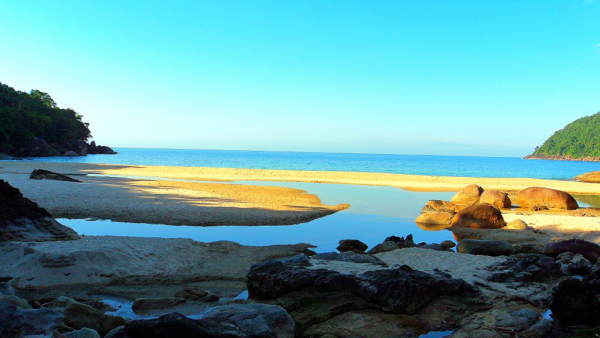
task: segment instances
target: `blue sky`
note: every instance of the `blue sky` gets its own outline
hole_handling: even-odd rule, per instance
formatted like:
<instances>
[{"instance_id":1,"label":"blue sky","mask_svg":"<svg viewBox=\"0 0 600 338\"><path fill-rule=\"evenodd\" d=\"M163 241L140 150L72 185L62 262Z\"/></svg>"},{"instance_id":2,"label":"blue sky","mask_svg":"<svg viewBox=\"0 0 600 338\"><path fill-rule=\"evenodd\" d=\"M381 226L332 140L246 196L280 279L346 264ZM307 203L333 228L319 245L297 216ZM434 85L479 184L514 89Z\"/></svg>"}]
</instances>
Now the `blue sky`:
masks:
<instances>
[{"instance_id":1,"label":"blue sky","mask_svg":"<svg viewBox=\"0 0 600 338\"><path fill-rule=\"evenodd\" d=\"M524 156L553 133L575 119L600 111L600 4L598 0L565 1L303 1L102 1L0 1L0 81L25 92L35 88L49 93L62 108L74 108L89 122L95 139L102 144L125 147L269 150L496 156Z\"/></svg>"}]
</instances>

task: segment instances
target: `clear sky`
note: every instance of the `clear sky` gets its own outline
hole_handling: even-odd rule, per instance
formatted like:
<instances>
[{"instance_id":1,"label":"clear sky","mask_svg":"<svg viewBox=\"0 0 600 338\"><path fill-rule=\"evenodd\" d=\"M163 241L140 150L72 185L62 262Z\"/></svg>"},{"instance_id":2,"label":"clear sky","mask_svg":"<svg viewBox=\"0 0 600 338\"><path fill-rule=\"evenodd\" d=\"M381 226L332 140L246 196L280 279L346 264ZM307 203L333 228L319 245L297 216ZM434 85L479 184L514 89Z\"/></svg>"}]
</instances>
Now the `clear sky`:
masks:
<instances>
[{"instance_id":1,"label":"clear sky","mask_svg":"<svg viewBox=\"0 0 600 338\"><path fill-rule=\"evenodd\" d=\"M99 144L128 147L308 151L495 156L523 156L569 122L600 111L600 4L598 0L556 1L517 0L430 1L352 1L348 0L198 1L107 1L27 1L0 1L0 81L22 91L38 89L49 93L62 108L72 108L84 116Z\"/></svg>"}]
</instances>

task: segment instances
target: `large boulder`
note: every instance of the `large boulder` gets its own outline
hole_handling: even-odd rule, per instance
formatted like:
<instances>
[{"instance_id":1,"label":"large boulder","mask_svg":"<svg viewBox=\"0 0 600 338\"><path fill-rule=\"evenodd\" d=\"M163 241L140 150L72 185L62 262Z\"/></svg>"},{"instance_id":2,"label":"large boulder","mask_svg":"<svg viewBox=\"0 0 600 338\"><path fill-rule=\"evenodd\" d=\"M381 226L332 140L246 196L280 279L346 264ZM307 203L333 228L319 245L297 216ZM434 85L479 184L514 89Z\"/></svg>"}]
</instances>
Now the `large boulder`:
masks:
<instances>
[{"instance_id":1,"label":"large boulder","mask_svg":"<svg viewBox=\"0 0 600 338\"><path fill-rule=\"evenodd\" d=\"M480 197L484 191L482 187L478 185L473 184L465 187L454 196L451 200L452 204L465 205L469 206L474 205L479 202Z\"/></svg>"},{"instance_id":2,"label":"large boulder","mask_svg":"<svg viewBox=\"0 0 600 338\"><path fill-rule=\"evenodd\" d=\"M42 157L55 156L59 154L53 150L47 142L39 138L34 138L27 146L24 150L24 154L19 154L25 157Z\"/></svg>"},{"instance_id":3,"label":"large boulder","mask_svg":"<svg viewBox=\"0 0 600 338\"><path fill-rule=\"evenodd\" d=\"M177 313L168 314L152 320L134 320L114 334L113 338L135 338L139 337L152 338L170 338L193 337L218 338L293 338L295 327L293 320L283 308L274 305L258 304L232 304L225 306L213 308L204 313L200 319L194 320Z\"/></svg>"},{"instance_id":4,"label":"large boulder","mask_svg":"<svg viewBox=\"0 0 600 338\"><path fill-rule=\"evenodd\" d=\"M52 337L55 330L63 319L63 315L56 311L44 308L40 309L23 309L12 304L0 301L0 337L14 338L37 335L44 337Z\"/></svg>"},{"instance_id":5,"label":"large boulder","mask_svg":"<svg viewBox=\"0 0 600 338\"><path fill-rule=\"evenodd\" d=\"M595 327L600 325L600 304L597 302L600 297L600 270L598 270L580 280L573 278L562 281L555 292L550 307L555 318L562 324L566 326L577 325L585 325Z\"/></svg>"},{"instance_id":6,"label":"large boulder","mask_svg":"<svg viewBox=\"0 0 600 338\"><path fill-rule=\"evenodd\" d=\"M88 152L88 145L85 141L81 140L79 140L75 142L71 150L78 154L80 156L87 156Z\"/></svg>"},{"instance_id":7,"label":"large boulder","mask_svg":"<svg viewBox=\"0 0 600 338\"><path fill-rule=\"evenodd\" d=\"M458 243L457 248L457 253L464 253L476 255L497 256L506 256L510 255L513 251L513 247L510 242L502 241L479 240L467 239L463 239Z\"/></svg>"},{"instance_id":8,"label":"large boulder","mask_svg":"<svg viewBox=\"0 0 600 338\"><path fill-rule=\"evenodd\" d=\"M423 214L431 212L445 212L453 214L457 213L461 208L457 205L451 202L444 201L440 200L429 200L421 210L420 213Z\"/></svg>"},{"instance_id":9,"label":"large boulder","mask_svg":"<svg viewBox=\"0 0 600 338\"><path fill-rule=\"evenodd\" d=\"M30 179L42 180L45 179L62 181L73 182L82 182L80 181L72 178L66 175L61 174L42 169L35 169L30 175Z\"/></svg>"},{"instance_id":10,"label":"large boulder","mask_svg":"<svg viewBox=\"0 0 600 338\"><path fill-rule=\"evenodd\" d=\"M113 149L107 146L98 145L96 149L96 153L99 154L118 154Z\"/></svg>"},{"instance_id":11,"label":"large boulder","mask_svg":"<svg viewBox=\"0 0 600 338\"><path fill-rule=\"evenodd\" d=\"M482 193L480 198L479 203L487 203L495 206L500 209L505 208L511 208L511 201L507 193L497 190L487 190Z\"/></svg>"},{"instance_id":12,"label":"large boulder","mask_svg":"<svg viewBox=\"0 0 600 338\"><path fill-rule=\"evenodd\" d=\"M57 222L45 209L41 208L34 202L24 197L18 189L13 187L4 180L0 180L0 242L13 241L36 241L69 240L78 239L79 237L75 231Z\"/></svg>"},{"instance_id":13,"label":"large boulder","mask_svg":"<svg viewBox=\"0 0 600 338\"><path fill-rule=\"evenodd\" d=\"M454 217L454 213L444 212L428 212L423 214L419 215L415 221L417 223L428 225L450 225Z\"/></svg>"},{"instance_id":14,"label":"large boulder","mask_svg":"<svg viewBox=\"0 0 600 338\"><path fill-rule=\"evenodd\" d=\"M506 226L504 219L500 210L492 205L483 203L471 206L461 210L455 215L451 224L451 228L463 228L486 229L495 229L502 228Z\"/></svg>"},{"instance_id":15,"label":"large boulder","mask_svg":"<svg viewBox=\"0 0 600 338\"><path fill-rule=\"evenodd\" d=\"M600 258L600 246L597 244L582 240L578 239L566 239L564 240L559 240L551 241L544 247L543 254L548 256L555 257L555 258L559 255L566 252L570 252L576 254L580 254L593 263L597 262L598 258Z\"/></svg>"},{"instance_id":16,"label":"large boulder","mask_svg":"<svg viewBox=\"0 0 600 338\"><path fill-rule=\"evenodd\" d=\"M537 209L541 208L554 209L560 209L573 210L579 207L575 199L568 193L563 191L540 187L532 187L521 190L516 196L516 203L522 208Z\"/></svg>"}]
</instances>

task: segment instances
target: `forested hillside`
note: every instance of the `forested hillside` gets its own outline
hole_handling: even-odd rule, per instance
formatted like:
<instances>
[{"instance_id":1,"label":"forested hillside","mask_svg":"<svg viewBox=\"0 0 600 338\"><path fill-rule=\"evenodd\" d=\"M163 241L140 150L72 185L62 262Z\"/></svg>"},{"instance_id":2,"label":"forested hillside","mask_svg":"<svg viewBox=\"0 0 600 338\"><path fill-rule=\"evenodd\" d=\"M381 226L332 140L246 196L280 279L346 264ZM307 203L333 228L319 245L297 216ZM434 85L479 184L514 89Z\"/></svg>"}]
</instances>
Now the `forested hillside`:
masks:
<instances>
[{"instance_id":1,"label":"forested hillside","mask_svg":"<svg viewBox=\"0 0 600 338\"><path fill-rule=\"evenodd\" d=\"M69 149L77 140L86 141L91 135L88 124L82 121L82 116L73 110L58 108L51 96L46 93L37 90L33 90L29 93L18 91L8 85L0 83L0 152L9 154L16 153L21 149L28 146L34 138L41 138L49 144L55 144Z\"/></svg>"},{"instance_id":2,"label":"forested hillside","mask_svg":"<svg viewBox=\"0 0 600 338\"><path fill-rule=\"evenodd\" d=\"M581 118L569 124L562 129L554 133L551 137L546 140L542 146L536 148L534 153L527 158L581 159L600 157L600 112L593 115Z\"/></svg>"}]
</instances>

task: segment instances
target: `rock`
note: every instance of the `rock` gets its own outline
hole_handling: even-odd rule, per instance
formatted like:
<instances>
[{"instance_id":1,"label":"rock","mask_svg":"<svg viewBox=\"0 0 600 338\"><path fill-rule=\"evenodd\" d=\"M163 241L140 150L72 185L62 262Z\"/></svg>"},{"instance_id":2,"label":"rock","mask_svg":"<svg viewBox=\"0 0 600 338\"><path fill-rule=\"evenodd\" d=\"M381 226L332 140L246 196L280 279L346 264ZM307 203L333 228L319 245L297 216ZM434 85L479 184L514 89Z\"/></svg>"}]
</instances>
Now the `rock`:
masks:
<instances>
[{"instance_id":1,"label":"rock","mask_svg":"<svg viewBox=\"0 0 600 338\"><path fill-rule=\"evenodd\" d=\"M100 338L100 335L94 330L88 328L84 328L79 330L66 333L62 334L64 338Z\"/></svg>"},{"instance_id":2,"label":"rock","mask_svg":"<svg viewBox=\"0 0 600 338\"><path fill-rule=\"evenodd\" d=\"M493 272L489 280L495 282L505 283L516 282L518 283L545 282L565 276L561 270L561 264L550 257L537 254L520 254L508 257L508 259L502 263L491 266L487 269Z\"/></svg>"},{"instance_id":3,"label":"rock","mask_svg":"<svg viewBox=\"0 0 600 338\"><path fill-rule=\"evenodd\" d=\"M453 250L452 249L441 245L441 244L434 243L428 244L424 243L417 246L420 248L433 250L440 251L448 251L453 252Z\"/></svg>"},{"instance_id":4,"label":"rock","mask_svg":"<svg viewBox=\"0 0 600 338\"><path fill-rule=\"evenodd\" d=\"M449 240L445 240L440 243L441 246L446 248L450 248L450 249L455 247L456 245L453 241Z\"/></svg>"},{"instance_id":5,"label":"rock","mask_svg":"<svg viewBox=\"0 0 600 338\"><path fill-rule=\"evenodd\" d=\"M107 146L103 146L99 145L97 147L97 154L118 154L113 149Z\"/></svg>"},{"instance_id":6,"label":"rock","mask_svg":"<svg viewBox=\"0 0 600 338\"><path fill-rule=\"evenodd\" d=\"M513 246L509 242L503 241L474 240L470 239L463 239L458 243L457 248L457 252L462 253L466 253L476 255L497 256L506 255L510 255L513 251Z\"/></svg>"},{"instance_id":7,"label":"rock","mask_svg":"<svg viewBox=\"0 0 600 338\"><path fill-rule=\"evenodd\" d=\"M29 178L39 180L46 179L62 181L75 182L82 182L65 175L49 171L42 169L34 169Z\"/></svg>"},{"instance_id":8,"label":"rock","mask_svg":"<svg viewBox=\"0 0 600 338\"><path fill-rule=\"evenodd\" d=\"M538 207L553 209L560 209L573 210L578 208L578 205L576 201L571 195L566 192L542 187L531 187L520 191L516 196L516 203L522 208L528 208L530 209Z\"/></svg>"},{"instance_id":9,"label":"rock","mask_svg":"<svg viewBox=\"0 0 600 338\"><path fill-rule=\"evenodd\" d=\"M511 208L511 201L507 194L507 193L501 191L495 190L486 190L480 195L479 203L485 203L493 205L500 209L505 208Z\"/></svg>"},{"instance_id":10,"label":"rock","mask_svg":"<svg viewBox=\"0 0 600 338\"><path fill-rule=\"evenodd\" d=\"M86 142L82 140L79 140L75 142L71 150L78 154L80 156L87 156L88 152L87 146L88 148L88 146Z\"/></svg>"},{"instance_id":11,"label":"rock","mask_svg":"<svg viewBox=\"0 0 600 338\"><path fill-rule=\"evenodd\" d=\"M63 156L68 157L76 157L80 156L75 152L70 150L68 151L66 151L63 155Z\"/></svg>"},{"instance_id":12,"label":"rock","mask_svg":"<svg viewBox=\"0 0 600 338\"><path fill-rule=\"evenodd\" d=\"M53 152L51 147L43 140L38 138L34 138L27 146L24 151L24 153L20 156L29 157L40 157L55 156L54 152Z\"/></svg>"},{"instance_id":13,"label":"rock","mask_svg":"<svg viewBox=\"0 0 600 338\"><path fill-rule=\"evenodd\" d=\"M600 256L600 246L597 244L577 239L568 239L564 240L559 240L551 241L544 247L543 254L549 256L553 257L557 257L560 253L570 252L575 254L578 253L582 255L588 260L592 262L596 262Z\"/></svg>"},{"instance_id":14,"label":"rock","mask_svg":"<svg viewBox=\"0 0 600 338\"><path fill-rule=\"evenodd\" d=\"M404 316L378 312L370 310L356 312L344 313L333 318L323 323L312 326L304 333L304 337L318 337L323 338L327 336L335 338L340 337L370 337L374 338L397 337L417 337L418 335L413 327L409 325L403 325Z\"/></svg>"},{"instance_id":15,"label":"rock","mask_svg":"<svg viewBox=\"0 0 600 338\"><path fill-rule=\"evenodd\" d=\"M41 309L21 309L12 304L6 303L0 300L0 337L15 338L36 335L40 335L46 337L52 337L54 331L63 319L63 315L53 310L43 308Z\"/></svg>"},{"instance_id":16,"label":"rock","mask_svg":"<svg viewBox=\"0 0 600 338\"><path fill-rule=\"evenodd\" d=\"M391 241L387 241L379 244L375 246L367 252L367 253L372 255L383 252L387 252L395 250L400 249L399 245L395 242Z\"/></svg>"},{"instance_id":17,"label":"rock","mask_svg":"<svg viewBox=\"0 0 600 338\"><path fill-rule=\"evenodd\" d=\"M170 338L193 337L220 338L257 338L262 337L293 338L295 326L292 319L282 307L263 304L232 304L210 309L197 320L190 319L178 313L171 313L152 320L134 320L114 334L113 338L134 338L138 337L151 338Z\"/></svg>"},{"instance_id":18,"label":"rock","mask_svg":"<svg viewBox=\"0 0 600 338\"><path fill-rule=\"evenodd\" d=\"M415 222L428 225L451 225L454 215L453 213L445 212L428 212L423 214L422 214L416 218Z\"/></svg>"},{"instance_id":19,"label":"rock","mask_svg":"<svg viewBox=\"0 0 600 338\"><path fill-rule=\"evenodd\" d=\"M505 227L506 224L499 209L489 204L479 204L477 205L471 206L461 210L455 215L451 224L451 228L463 228L486 229L496 229Z\"/></svg>"},{"instance_id":20,"label":"rock","mask_svg":"<svg viewBox=\"0 0 600 338\"><path fill-rule=\"evenodd\" d=\"M143 298L135 300L132 306L133 311L136 313L153 310L170 309L175 307L186 302L186 299L177 297L166 297L162 298Z\"/></svg>"},{"instance_id":21,"label":"rock","mask_svg":"<svg viewBox=\"0 0 600 338\"><path fill-rule=\"evenodd\" d=\"M11 284L10 284L6 282L1 282L0 285L0 295L15 295L15 291Z\"/></svg>"},{"instance_id":22,"label":"rock","mask_svg":"<svg viewBox=\"0 0 600 338\"><path fill-rule=\"evenodd\" d=\"M543 246L540 245L535 243L514 243L513 245L514 251L513 249L513 254L542 254L543 250Z\"/></svg>"},{"instance_id":23,"label":"rock","mask_svg":"<svg viewBox=\"0 0 600 338\"><path fill-rule=\"evenodd\" d=\"M213 302L219 300L219 297L214 294L203 289L199 287L194 287L186 286L180 291L175 294L175 297L177 297L192 301Z\"/></svg>"},{"instance_id":24,"label":"rock","mask_svg":"<svg viewBox=\"0 0 600 338\"><path fill-rule=\"evenodd\" d=\"M573 278L562 281L555 292L550 307L554 317L562 324L566 326L579 325L585 325L595 327L600 325L600 307L597 300L600 296L600 271L596 271L580 280Z\"/></svg>"},{"instance_id":25,"label":"rock","mask_svg":"<svg viewBox=\"0 0 600 338\"><path fill-rule=\"evenodd\" d=\"M95 141L91 141L87 147L88 151L88 154L97 154L97 146Z\"/></svg>"},{"instance_id":26,"label":"rock","mask_svg":"<svg viewBox=\"0 0 600 338\"><path fill-rule=\"evenodd\" d=\"M547 319L541 318L537 323L523 331L519 333L519 338L544 338L549 337L552 331L554 326L552 321Z\"/></svg>"},{"instance_id":27,"label":"rock","mask_svg":"<svg viewBox=\"0 0 600 338\"><path fill-rule=\"evenodd\" d=\"M24 197L19 190L11 186L3 180L0 180L0 242L13 241L41 241L70 240L79 239L79 236L71 229L57 222L51 216L45 209L41 208L34 202Z\"/></svg>"},{"instance_id":28,"label":"rock","mask_svg":"<svg viewBox=\"0 0 600 338\"><path fill-rule=\"evenodd\" d=\"M450 202L439 200L429 200L421 210L420 214L424 214L430 212L445 212L453 214L457 213L460 209L460 207Z\"/></svg>"},{"instance_id":29,"label":"rock","mask_svg":"<svg viewBox=\"0 0 600 338\"><path fill-rule=\"evenodd\" d=\"M125 320L120 317L105 314L89 306L73 301L74 302L66 307L63 312L64 316L64 323L72 328L77 329L89 328L95 330L102 336L103 336L115 328L126 324Z\"/></svg>"},{"instance_id":30,"label":"rock","mask_svg":"<svg viewBox=\"0 0 600 338\"><path fill-rule=\"evenodd\" d=\"M357 253L350 251L348 252L344 252L340 254L334 252L317 254L312 257L315 260L320 260L337 261L355 263L365 263L384 266L388 265L376 257L369 254L363 253Z\"/></svg>"},{"instance_id":31,"label":"rock","mask_svg":"<svg viewBox=\"0 0 600 338\"><path fill-rule=\"evenodd\" d=\"M452 204L472 206L479 202L480 197L483 192L483 188L478 185L473 184L467 186L457 193L451 200Z\"/></svg>"},{"instance_id":32,"label":"rock","mask_svg":"<svg viewBox=\"0 0 600 338\"><path fill-rule=\"evenodd\" d=\"M0 297L0 301L5 303L12 304L19 308L24 309L32 309L31 305L27 302L27 300L21 298L14 295L3 295L1 296Z\"/></svg>"},{"instance_id":33,"label":"rock","mask_svg":"<svg viewBox=\"0 0 600 338\"><path fill-rule=\"evenodd\" d=\"M386 242L393 242L397 244L399 248L403 249L401 248L415 247L416 245L413 240L413 237L411 233L410 235L406 236L406 239L403 237L392 236L388 237L383 241Z\"/></svg>"},{"instance_id":34,"label":"rock","mask_svg":"<svg viewBox=\"0 0 600 338\"><path fill-rule=\"evenodd\" d=\"M567 275L584 275L590 272L592 267L592 263L580 254L574 254L570 252L566 252L558 255L556 259L561 263L561 268L563 272Z\"/></svg>"},{"instance_id":35,"label":"rock","mask_svg":"<svg viewBox=\"0 0 600 338\"><path fill-rule=\"evenodd\" d=\"M506 229L511 230L525 230L528 228L527 224L523 221L519 219L515 220L506 224Z\"/></svg>"},{"instance_id":36,"label":"rock","mask_svg":"<svg viewBox=\"0 0 600 338\"><path fill-rule=\"evenodd\" d=\"M341 240L339 241L339 245L336 249L341 252L345 252L352 251L358 253L364 253L368 247L366 244L358 240L352 239L349 239L345 240Z\"/></svg>"}]
</instances>

